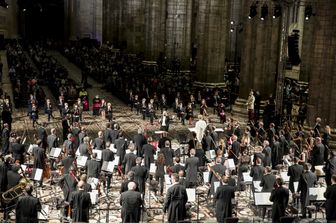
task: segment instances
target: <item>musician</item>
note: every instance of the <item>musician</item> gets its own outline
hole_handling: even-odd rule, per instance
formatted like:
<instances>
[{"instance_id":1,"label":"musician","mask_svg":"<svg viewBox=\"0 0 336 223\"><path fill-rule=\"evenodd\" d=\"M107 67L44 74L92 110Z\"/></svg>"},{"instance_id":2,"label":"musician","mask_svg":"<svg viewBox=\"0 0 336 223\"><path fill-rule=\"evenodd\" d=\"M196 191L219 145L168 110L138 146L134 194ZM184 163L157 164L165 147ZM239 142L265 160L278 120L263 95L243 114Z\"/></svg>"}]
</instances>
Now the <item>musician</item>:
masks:
<instances>
[{"instance_id":1,"label":"musician","mask_svg":"<svg viewBox=\"0 0 336 223\"><path fill-rule=\"evenodd\" d=\"M87 136L85 136L83 140L83 143L80 144L78 148L78 149L80 156L84 156L88 157L89 160L91 158L90 155L92 153L90 143L90 138Z\"/></svg>"},{"instance_id":2,"label":"musician","mask_svg":"<svg viewBox=\"0 0 336 223\"><path fill-rule=\"evenodd\" d=\"M63 149L65 153L69 153L70 152L74 154L75 152L74 144L72 139L72 135L70 132L67 136L67 138L64 142L63 145Z\"/></svg>"},{"instance_id":3,"label":"musician","mask_svg":"<svg viewBox=\"0 0 336 223\"><path fill-rule=\"evenodd\" d=\"M168 132L169 128L170 121L170 117L168 115L167 111L163 111L161 119L159 120L160 126L161 124L160 130Z\"/></svg>"},{"instance_id":4,"label":"musician","mask_svg":"<svg viewBox=\"0 0 336 223\"><path fill-rule=\"evenodd\" d=\"M274 223L278 223L282 222L280 220L281 217L285 216L285 211L288 205L289 195L289 191L287 188L283 187L283 179L281 178L277 178L275 182L275 184L274 188L271 193L270 200L271 201L273 202L272 209L272 222Z\"/></svg>"},{"instance_id":5,"label":"musician","mask_svg":"<svg viewBox=\"0 0 336 223\"><path fill-rule=\"evenodd\" d=\"M122 163L124 171L126 174L136 165L136 161L137 155L136 157L134 150L135 152L135 147L133 143L128 146L129 151L130 152L125 155L123 160Z\"/></svg>"},{"instance_id":6,"label":"musician","mask_svg":"<svg viewBox=\"0 0 336 223\"><path fill-rule=\"evenodd\" d=\"M285 137L285 133L284 130L280 130L279 133L279 139L281 151L284 153L279 155L282 157L283 155L287 155L289 152L289 146L288 142Z\"/></svg>"},{"instance_id":7,"label":"musician","mask_svg":"<svg viewBox=\"0 0 336 223\"><path fill-rule=\"evenodd\" d=\"M46 100L45 109L45 114L47 114L48 118L48 122L50 122L51 118L55 119L54 118L52 114L53 110L53 109L50 99L48 99Z\"/></svg>"},{"instance_id":8,"label":"musician","mask_svg":"<svg viewBox=\"0 0 336 223\"><path fill-rule=\"evenodd\" d=\"M86 172L89 178L97 178L98 180L101 170L101 165L99 161L97 159L97 153L93 153L91 157L92 157L92 159L87 161L86 166Z\"/></svg>"},{"instance_id":9,"label":"musician","mask_svg":"<svg viewBox=\"0 0 336 223\"><path fill-rule=\"evenodd\" d=\"M75 158L74 159L74 154L72 153L68 153L66 157L61 161L61 166L63 166L64 175L65 174L69 174L70 170L71 167L73 166Z\"/></svg>"},{"instance_id":10,"label":"musician","mask_svg":"<svg viewBox=\"0 0 336 223\"><path fill-rule=\"evenodd\" d=\"M45 122L44 121L42 125L38 127L37 131L38 135L38 140L39 138L42 142L42 148L46 149L48 144L47 143L47 139L48 135L46 129L44 128L46 128L48 124Z\"/></svg>"},{"instance_id":11,"label":"musician","mask_svg":"<svg viewBox=\"0 0 336 223\"><path fill-rule=\"evenodd\" d=\"M79 135L81 131L79 122L73 122L73 124L71 128L71 132L73 137L72 136L73 148L76 149L77 149L80 143Z\"/></svg>"},{"instance_id":12,"label":"musician","mask_svg":"<svg viewBox=\"0 0 336 223\"><path fill-rule=\"evenodd\" d=\"M35 123L38 124L38 109L36 104L32 104L32 107L30 113L30 118L32 119L32 123L34 129L35 127Z\"/></svg>"},{"instance_id":13,"label":"musician","mask_svg":"<svg viewBox=\"0 0 336 223\"><path fill-rule=\"evenodd\" d=\"M324 165L325 147L322 143L322 141L320 137L316 137L315 139L315 143L314 148L313 148L311 157L312 165L313 170L315 170L315 166L320 165Z\"/></svg>"},{"instance_id":14,"label":"musician","mask_svg":"<svg viewBox=\"0 0 336 223\"><path fill-rule=\"evenodd\" d=\"M190 152L190 157L186 159L185 167L186 175L186 187L190 188L197 186L198 172L199 157L195 157L195 149L191 149Z\"/></svg>"},{"instance_id":15,"label":"musician","mask_svg":"<svg viewBox=\"0 0 336 223\"><path fill-rule=\"evenodd\" d=\"M282 164L283 152L281 147L280 146L279 137L276 135L275 134L273 138L272 151L272 156L271 154L272 162L272 168L275 169L275 168L278 164Z\"/></svg>"},{"instance_id":16,"label":"musician","mask_svg":"<svg viewBox=\"0 0 336 223\"><path fill-rule=\"evenodd\" d=\"M142 108L141 113L142 111L142 117L144 121L146 118L147 106L146 102L146 98L143 98L141 104L141 110Z\"/></svg>"},{"instance_id":17,"label":"musician","mask_svg":"<svg viewBox=\"0 0 336 223\"><path fill-rule=\"evenodd\" d=\"M158 148L162 149L163 147L164 149L166 141L169 141L170 148L171 146L171 140L168 136L168 133L167 132L163 132L161 135L161 138L159 139Z\"/></svg>"},{"instance_id":18,"label":"musician","mask_svg":"<svg viewBox=\"0 0 336 223\"><path fill-rule=\"evenodd\" d=\"M113 121L111 121L112 132L111 135L111 143L115 143L116 139L118 139L120 134L119 125L116 123L112 124Z\"/></svg>"},{"instance_id":19,"label":"musician","mask_svg":"<svg viewBox=\"0 0 336 223\"><path fill-rule=\"evenodd\" d=\"M204 116L208 116L207 108L208 108L206 104L206 100L204 99L201 100L200 111L200 115Z\"/></svg>"},{"instance_id":20,"label":"musician","mask_svg":"<svg viewBox=\"0 0 336 223\"><path fill-rule=\"evenodd\" d=\"M210 194L213 195L215 194L214 182L218 182L222 179L220 178L225 175L225 172L226 168L221 163L222 159L218 157L218 158L215 159L216 164L210 167L209 179L208 182L211 186L210 187Z\"/></svg>"},{"instance_id":21,"label":"musician","mask_svg":"<svg viewBox=\"0 0 336 223\"><path fill-rule=\"evenodd\" d=\"M167 99L165 95L166 94L162 94L161 96L160 105L161 113L164 111L166 111L168 107L167 104Z\"/></svg>"},{"instance_id":22,"label":"musician","mask_svg":"<svg viewBox=\"0 0 336 223\"><path fill-rule=\"evenodd\" d=\"M7 175L8 168L7 168L3 158L4 157L0 156L0 200L2 200L2 198L1 194L7 190L7 186L8 182ZM2 205L2 202L1 203Z\"/></svg>"},{"instance_id":23,"label":"musician","mask_svg":"<svg viewBox=\"0 0 336 223\"><path fill-rule=\"evenodd\" d=\"M249 94L249 97L248 97L246 105L247 105L248 115L248 122L253 121L254 119L254 113L255 99L254 94L252 88Z\"/></svg>"},{"instance_id":24,"label":"musician","mask_svg":"<svg viewBox=\"0 0 336 223\"><path fill-rule=\"evenodd\" d=\"M204 133L206 129L207 124L206 123L203 116L201 115L199 115L198 118L199 119L195 124L195 133L196 131L198 141L201 142L203 138L204 134Z\"/></svg>"},{"instance_id":25,"label":"musician","mask_svg":"<svg viewBox=\"0 0 336 223\"><path fill-rule=\"evenodd\" d=\"M73 113L73 122L75 122L79 123L81 118L80 119L81 115L81 111L79 107L78 108L78 104L74 104Z\"/></svg>"},{"instance_id":26,"label":"musician","mask_svg":"<svg viewBox=\"0 0 336 223\"><path fill-rule=\"evenodd\" d=\"M336 214L335 210L336 204L336 175L332 175L331 180L332 185L328 186L326 192L325 191L324 196L326 199L325 207L326 209L326 216L327 222L335 222L336 220Z\"/></svg>"},{"instance_id":27,"label":"musician","mask_svg":"<svg viewBox=\"0 0 336 223\"><path fill-rule=\"evenodd\" d=\"M67 138L68 133L69 135L70 124L70 120L69 122L70 115L67 115L63 117L62 122L62 128L63 136L63 140L66 140Z\"/></svg>"},{"instance_id":28,"label":"musician","mask_svg":"<svg viewBox=\"0 0 336 223\"><path fill-rule=\"evenodd\" d=\"M52 148L56 148L59 147L59 140L56 134L56 129L54 128L53 127L50 131L51 134L47 136L47 141L49 152L50 152Z\"/></svg>"},{"instance_id":29,"label":"musician","mask_svg":"<svg viewBox=\"0 0 336 223\"><path fill-rule=\"evenodd\" d=\"M19 223L29 223L38 222L38 213L42 208L39 199L32 196L33 188L32 184L28 184L25 189L26 195L23 196L19 198L17 203L16 206L16 222Z\"/></svg>"},{"instance_id":30,"label":"musician","mask_svg":"<svg viewBox=\"0 0 336 223\"><path fill-rule=\"evenodd\" d=\"M154 117L156 117L154 107L154 99L150 99L150 102L148 104L148 112L150 120L150 124L153 125Z\"/></svg>"},{"instance_id":31,"label":"musician","mask_svg":"<svg viewBox=\"0 0 336 223\"><path fill-rule=\"evenodd\" d=\"M82 182L84 184L83 189L85 192L92 192L92 188L91 184L87 183L87 176L86 174L82 174L80 177L80 181L78 182Z\"/></svg>"},{"instance_id":32,"label":"musician","mask_svg":"<svg viewBox=\"0 0 336 223\"><path fill-rule=\"evenodd\" d=\"M7 181L6 179L7 185L7 190L8 190L15 186L19 183L22 178L22 176L17 172L21 169L20 168L19 164L13 164L11 168L9 170L7 167L8 172L7 173Z\"/></svg>"},{"instance_id":33,"label":"musician","mask_svg":"<svg viewBox=\"0 0 336 223\"><path fill-rule=\"evenodd\" d=\"M197 141L197 136L196 132L192 131L194 132L191 133L192 137L188 142L188 147L190 152L190 149L197 149L198 139Z\"/></svg>"},{"instance_id":34,"label":"musician","mask_svg":"<svg viewBox=\"0 0 336 223\"><path fill-rule=\"evenodd\" d=\"M250 177L254 178L253 179L253 181L261 181L263 176L264 171L264 167L261 164L261 160L262 159L258 158L257 157L255 165L252 166L250 173Z\"/></svg>"},{"instance_id":35,"label":"musician","mask_svg":"<svg viewBox=\"0 0 336 223\"><path fill-rule=\"evenodd\" d=\"M15 137L17 138L13 140L15 140L14 143L11 144L11 148L10 150L12 154L14 160L17 161L17 160L22 164L24 163L25 153L25 149L24 145L20 143L21 139L20 137Z\"/></svg>"},{"instance_id":36,"label":"musician","mask_svg":"<svg viewBox=\"0 0 336 223\"><path fill-rule=\"evenodd\" d=\"M84 136L85 138L87 135L86 128L85 127L81 127L81 130L79 134L78 135L80 145L82 143L83 143Z\"/></svg>"},{"instance_id":37,"label":"musician","mask_svg":"<svg viewBox=\"0 0 336 223\"><path fill-rule=\"evenodd\" d=\"M326 183L328 186L331 185L332 182L331 181L332 176L336 174L336 152L334 151L332 151L331 154L331 158L326 162L325 167L325 177Z\"/></svg>"},{"instance_id":38,"label":"musician","mask_svg":"<svg viewBox=\"0 0 336 223\"><path fill-rule=\"evenodd\" d=\"M98 136L99 137L95 138L94 143L93 145L94 149L98 150L102 150L105 149L105 145L104 136L102 131L100 131L98 132Z\"/></svg>"},{"instance_id":39,"label":"musician","mask_svg":"<svg viewBox=\"0 0 336 223\"><path fill-rule=\"evenodd\" d=\"M260 185L262 188L262 192L270 192L272 191L276 180L276 176L271 173L271 167L267 166L266 166L264 171L265 173L261 180Z\"/></svg>"},{"instance_id":40,"label":"musician","mask_svg":"<svg viewBox=\"0 0 336 223\"><path fill-rule=\"evenodd\" d=\"M124 159L124 157L126 153L127 143L127 139L124 138L124 133L121 131L120 130L118 139L115 140L115 147L117 150L117 154L115 155L119 156L119 161L118 165L122 165L121 164Z\"/></svg>"},{"instance_id":41,"label":"musician","mask_svg":"<svg viewBox=\"0 0 336 223\"><path fill-rule=\"evenodd\" d=\"M122 222L125 223L131 222L134 223L139 223L140 221L141 213L141 209L143 205L143 200L140 192L136 191L137 185L133 182L129 182L127 186L128 187L128 191L123 192L120 197L120 204L122 207L121 214Z\"/></svg>"},{"instance_id":42,"label":"musician","mask_svg":"<svg viewBox=\"0 0 336 223\"><path fill-rule=\"evenodd\" d=\"M302 165L299 165L299 159L296 157L294 157L294 164L290 166L289 166L287 175L290 177L289 182L289 188L292 193L295 193L294 184L294 182L299 182L301 176L304 171Z\"/></svg>"},{"instance_id":43,"label":"musician","mask_svg":"<svg viewBox=\"0 0 336 223\"><path fill-rule=\"evenodd\" d=\"M134 182L136 185L136 187L135 191L139 191L139 185L137 183L134 178L135 178L135 173L133 171L129 171L126 176L127 176L127 179L121 183L120 194L128 190L128 185L130 182Z\"/></svg>"},{"instance_id":44,"label":"musician","mask_svg":"<svg viewBox=\"0 0 336 223\"><path fill-rule=\"evenodd\" d=\"M168 222L171 223L175 223L181 220L184 220L186 216L186 208L185 206L188 200L186 189L184 186L179 184L179 176L176 174L172 174L172 185L167 191L166 197L164 205L164 212L165 214L168 210Z\"/></svg>"},{"instance_id":45,"label":"musician","mask_svg":"<svg viewBox=\"0 0 336 223\"><path fill-rule=\"evenodd\" d=\"M174 173L179 173L180 170L184 170L183 171L185 170L185 166L181 165L180 162L180 157L175 157L174 160L174 166L173 166L170 168L173 174Z\"/></svg>"},{"instance_id":46,"label":"musician","mask_svg":"<svg viewBox=\"0 0 336 223\"><path fill-rule=\"evenodd\" d=\"M135 148L137 151L137 155L138 157L142 157L142 152L143 144L144 146L147 142L146 137L145 139L144 133L142 128L139 128L137 133L134 137L133 140L134 138L134 143L136 148Z\"/></svg>"},{"instance_id":47,"label":"musician","mask_svg":"<svg viewBox=\"0 0 336 223\"><path fill-rule=\"evenodd\" d=\"M214 196L216 203L216 216L217 222L222 223L224 223L226 218L232 217L232 211L233 207L232 204L232 200L235 196L234 191L235 193L235 188L232 186L228 185L229 180L227 177L223 177L223 185L219 186Z\"/></svg>"},{"instance_id":48,"label":"musician","mask_svg":"<svg viewBox=\"0 0 336 223\"><path fill-rule=\"evenodd\" d=\"M272 150L270 146L269 147L269 142L266 140L264 140L263 144L263 148L264 147L262 152L264 155L264 160L263 162L265 166L271 166L272 164Z\"/></svg>"},{"instance_id":49,"label":"musician","mask_svg":"<svg viewBox=\"0 0 336 223\"><path fill-rule=\"evenodd\" d=\"M144 144L142 148L142 152L144 159L145 166L148 170L150 167L150 163L154 163L154 161L155 147L153 145L149 144L152 140L152 139L150 136L148 139L148 143Z\"/></svg>"},{"instance_id":50,"label":"musician","mask_svg":"<svg viewBox=\"0 0 336 223\"><path fill-rule=\"evenodd\" d=\"M321 137L321 119L322 118L318 117L317 116L314 128L314 136L317 137Z\"/></svg>"},{"instance_id":51,"label":"musician","mask_svg":"<svg viewBox=\"0 0 336 223\"><path fill-rule=\"evenodd\" d=\"M233 140L230 151L229 152L229 158L233 158L234 160L235 165L239 164L238 163L238 158L240 154L240 143L236 140L238 140L238 136L234 135L233 136Z\"/></svg>"},{"instance_id":52,"label":"musician","mask_svg":"<svg viewBox=\"0 0 336 223\"><path fill-rule=\"evenodd\" d=\"M42 142L41 140L37 140L37 143L38 147L34 147L33 150L34 164L34 168L43 169L45 172L45 164L46 166L45 160L46 158L45 151L42 147ZM40 185L41 187L42 185L42 180L41 178Z\"/></svg>"},{"instance_id":53,"label":"musician","mask_svg":"<svg viewBox=\"0 0 336 223\"><path fill-rule=\"evenodd\" d=\"M1 137L1 151L3 155L6 155L9 151L9 144L10 132L8 123L4 123L3 126Z\"/></svg>"},{"instance_id":54,"label":"musician","mask_svg":"<svg viewBox=\"0 0 336 223\"><path fill-rule=\"evenodd\" d=\"M69 206L68 206L71 199L71 193L76 190L76 187L78 180L76 176L76 172L74 171L74 167L71 166L70 169L69 173L65 173L61 179L60 178L59 184L63 192L65 203L66 201L66 205L64 208L64 215L67 216L69 215Z\"/></svg>"},{"instance_id":55,"label":"musician","mask_svg":"<svg viewBox=\"0 0 336 223\"><path fill-rule=\"evenodd\" d=\"M302 217L305 218L306 218L306 206L310 205L309 204L309 188L313 187L315 186L317 182L317 178L315 173L311 172L311 164L307 163L305 164L304 165L304 172L301 176L299 181L298 188L297 192L301 192L300 197L301 203ZM312 213L309 213L309 218L311 218Z\"/></svg>"},{"instance_id":56,"label":"musician","mask_svg":"<svg viewBox=\"0 0 336 223\"><path fill-rule=\"evenodd\" d=\"M137 157L136 160L136 166L132 167L131 171L135 172L134 173L134 177L135 183L136 181L139 186L139 189L140 193L144 194L145 192L145 187L148 176L148 172L146 167L141 165L142 163L142 159L141 157Z\"/></svg>"},{"instance_id":57,"label":"musician","mask_svg":"<svg viewBox=\"0 0 336 223\"><path fill-rule=\"evenodd\" d=\"M75 191L71 193L70 207L71 207L73 211L72 218L74 222L89 222L89 209L91 205L91 200L90 195L89 193L84 191L84 187L85 185L83 181L78 182L78 191Z\"/></svg>"}]
</instances>

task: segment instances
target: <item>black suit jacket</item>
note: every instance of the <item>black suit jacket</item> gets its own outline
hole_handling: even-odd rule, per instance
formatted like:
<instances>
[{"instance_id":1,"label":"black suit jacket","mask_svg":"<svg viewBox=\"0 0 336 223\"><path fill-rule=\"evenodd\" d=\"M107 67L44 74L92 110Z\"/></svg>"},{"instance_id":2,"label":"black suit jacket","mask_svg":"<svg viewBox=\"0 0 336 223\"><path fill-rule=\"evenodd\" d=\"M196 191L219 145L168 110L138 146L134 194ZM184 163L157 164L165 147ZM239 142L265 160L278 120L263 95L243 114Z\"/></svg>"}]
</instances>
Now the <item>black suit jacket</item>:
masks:
<instances>
[{"instance_id":1,"label":"black suit jacket","mask_svg":"<svg viewBox=\"0 0 336 223\"><path fill-rule=\"evenodd\" d=\"M29 196L26 196L20 197L17 203L16 208L16 222L19 223L33 223L38 222L38 211L40 211L42 207L40 202L39 199L28 195Z\"/></svg>"},{"instance_id":2,"label":"black suit jacket","mask_svg":"<svg viewBox=\"0 0 336 223\"><path fill-rule=\"evenodd\" d=\"M88 160L86 166L87 164L87 173L88 177L100 178L99 177L99 175L101 171L101 165L99 161L95 160Z\"/></svg>"},{"instance_id":3,"label":"black suit jacket","mask_svg":"<svg viewBox=\"0 0 336 223\"><path fill-rule=\"evenodd\" d=\"M301 192L300 199L301 199L301 203L303 208L308 205L309 205L309 188L314 187L317 181L317 177L316 177L315 173L311 172L312 171L309 171L305 172L301 175L298 186L298 192Z\"/></svg>"},{"instance_id":4,"label":"black suit jacket","mask_svg":"<svg viewBox=\"0 0 336 223\"><path fill-rule=\"evenodd\" d=\"M121 213L122 219L122 223L130 223L128 222L136 223L140 222L141 210L142 204L143 206L143 201L141 197L141 193L140 193L136 191L126 191L121 194L120 200L120 204L122 207Z\"/></svg>"},{"instance_id":5,"label":"black suit jacket","mask_svg":"<svg viewBox=\"0 0 336 223\"><path fill-rule=\"evenodd\" d=\"M14 142L11 146L11 151L13 154L14 161L15 160L19 160L21 165L22 163L23 165L24 159L25 148L23 144L15 143Z\"/></svg>"},{"instance_id":6,"label":"black suit jacket","mask_svg":"<svg viewBox=\"0 0 336 223\"><path fill-rule=\"evenodd\" d=\"M142 157L142 152L143 144L144 146L147 142L147 141L143 134L136 134L134 137L134 141L137 151L137 155L138 157Z\"/></svg>"},{"instance_id":7,"label":"black suit jacket","mask_svg":"<svg viewBox=\"0 0 336 223\"><path fill-rule=\"evenodd\" d=\"M327 185L331 185L331 176L335 174L336 174L336 156L330 159L326 162L325 170L326 176L326 181Z\"/></svg>"},{"instance_id":8,"label":"black suit jacket","mask_svg":"<svg viewBox=\"0 0 336 223\"><path fill-rule=\"evenodd\" d=\"M289 190L286 188L282 187L274 189L271 193L270 200L271 201L273 202L272 209L272 222L280 222L280 220L279 219L284 216L285 216L285 211L288 205L289 195Z\"/></svg>"},{"instance_id":9,"label":"black suit jacket","mask_svg":"<svg viewBox=\"0 0 336 223\"><path fill-rule=\"evenodd\" d=\"M172 168L171 166L171 170L173 173L177 173L181 170L183 170L184 172L185 168L185 167L178 163L176 163Z\"/></svg>"},{"instance_id":10,"label":"black suit jacket","mask_svg":"<svg viewBox=\"0 0 336 223\"><path fill-rule=\"evenodd\" d=\"M294 182L298 182L299 181L301 176L303 172L303 166L298 164L294 164L288 168L288 174L286 174L290 177L289 184L289 188L293 194L295 192L294 189Z\"/></svg>"},{"instance_id":11,"label":"black suit jacket","mask_svg":"<svg viewBox=\"0 0 336 223\"><path fill-rule=\"evenodd\" d=\"M22 177L18 173L13 171L14 170L9 170L7 173L7 190L17 185L21 179Z\"/></svg>"},{"instance_id":12,"label":"black suit jacket","mask_svg":"<svg viewBox=\"0 0 336 223\"><path fill-rule=\"evenodd\" d=\"M336 184L329 186L326 191L324 195L324 196L326 199L326 204L325 202L326 208L326 219L329 221L334 220L335 222L336 218L336 213L335 209L336 205Z\"/></svg>"},{"instance_id":13,"label":"black suit jacket","mask_svg":"<svg viewBox=\"0 0 336 223\"><path fill-rule=\"evenodd\" d=\"M312 154L312 165L314 166L319 165L323 165L324 163L324 159L325 147L321 142L320 144L316 144L313 149Z\"/></svg>"},{"instance_id":14,"label":"black suit jacket","mask_svg":"<svg viewBox=\"0 0 336 223\"><path fill-rule=\"evenodd\" d=\"M260 165L256 165L252 166L250 173L250 175L253 179L253 181L261 181L261 180L263 176L264 171L264 167Z\"/></svg>"},{"instance_id":15,"label":"black suit jacket","mask_svg":"<svg viewBox=\"0 0 336 223\"><path fill-rule=\"evenodd\" d=\"M102 161L113 161L114 159L114 153L109 149L104 149L102 152Z\"/></svg>"},{"instance_id":16,"label":"black suit jacket","mask_svg":"<svg viewBox=\"0 0 336 223\"><path fill-rule=\"evenodd\" d=\"M260 185L261 187L262 185L262 192L271 192L273 190L275 181L276 180L276 176L270 173L271 174L265 174L262 178Z\"/></svg>"}]
</instances>

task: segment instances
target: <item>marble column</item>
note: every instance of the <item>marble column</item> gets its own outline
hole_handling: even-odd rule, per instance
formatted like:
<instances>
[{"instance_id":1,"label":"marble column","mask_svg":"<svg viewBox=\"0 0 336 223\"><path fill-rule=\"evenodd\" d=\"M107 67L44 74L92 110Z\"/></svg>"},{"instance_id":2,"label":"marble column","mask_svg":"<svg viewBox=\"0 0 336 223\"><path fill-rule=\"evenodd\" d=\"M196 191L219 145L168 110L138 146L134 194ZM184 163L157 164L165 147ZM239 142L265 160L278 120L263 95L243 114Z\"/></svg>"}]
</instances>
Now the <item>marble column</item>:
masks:
<instances>
[{"instance_id":1,"label":"marble column","mask_svg":"<svg viewBox=\"0 0 336 223\"><path fill-rule=\"evenodd\" d=\"M175 59L179 59L181 64L181 69L188 69L190 64L191 52L191 36L192 16L193 0L167 0L167 4L166 27L166 45L165 51L167 58L169 62Z\"/></svg>"},{"instance_id":2,"label":"marble column","mask_svg":"<svg viewBox=\"0 0 336 223\"><path fill-rule=\"evenodd\" d=\"M328 124L336 128L336 67L336 35L335 37L336 29L335 17L336 15L336 1L332 0L325 0L323 1L317 1L316 5L313 9L315 15L312 22L314 22L313 43L310 47L311 52L310 55L312 63L309 85L308 115L309 119L309 124L313 126L314 120L319 115L322 119L323 124Z\"/></svg>"},{"instance_id":3,"label":"marble column","mask_svg":"<svg viewBox=\"0 0 336 223\"><path fill-rule=\"evenodd\" d=\"M224 81L226 51L228 42L230 17L230 0L198 0L197 23L197 65L196 69L197 81L211 83L216 83Z\"/></svg>"}]
</instances>

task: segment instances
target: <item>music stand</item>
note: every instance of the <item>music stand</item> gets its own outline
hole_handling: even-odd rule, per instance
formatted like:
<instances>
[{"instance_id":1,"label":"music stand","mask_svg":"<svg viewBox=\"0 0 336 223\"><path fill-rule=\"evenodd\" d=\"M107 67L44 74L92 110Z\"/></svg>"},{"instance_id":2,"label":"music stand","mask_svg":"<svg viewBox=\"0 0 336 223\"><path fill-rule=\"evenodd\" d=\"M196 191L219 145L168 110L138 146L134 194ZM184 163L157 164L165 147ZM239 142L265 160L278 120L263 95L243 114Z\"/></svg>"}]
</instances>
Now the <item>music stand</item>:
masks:
<instances>
[{"instance_id":1,"label":"music stand","mask_svg":"<svg viewBox=\"0 0 336 223\"><path fill-rule=\"evenodd\" d=\"M103 161L102 168L103 171L107 172L112 173L114 172L114 168L115 164L113 161Z\"/></svg>"},{"instance_id":2,"label":"music stand","mask_svg":"<svg viewBox=\"0 0 336 223\"><path fill-rule=\"evenodd\" d=\"M92 154L95 153L97 154L97 160L100 161L101 161L102 157L102 150L93 149L92 152Z\"/></svg>"},{"instance_id":3,"label":"music stand","mask_svg":"<svg viewBox=\"0 0 336 223\"><path fill-rule=\"evenodd\" d=\"M34 144L30 144L28 148L27 153L31 155L33 153L33 149L36 147L38 147L38 145Z\"/></svg>"},{"instance_id":4,"label":"music stand","mask_svg":"<svg viewBox=\"0 0 336 223\"><path fill-rule=\"evenodd\" d=\"M38 193L36 185L37 182L41 182L42 181L43 173L43 169L37 168L33 168L31 178L33 180L36 193L36 197L38 197Z\"/></svg>"},{"instance_id":5,"label":"music stand","mask_svg":"<svg viewBox=\"0 0 336 223\"><path fill-rule=\"evenodd\" d=\"M78 167L84 168L86 165L86 164L88 157L84 156L78 156L77 159L77 163Z\"/></svg>"},{"instance_id":6,"label":"music stand","mask_svg":"<svg viewBox=\"0 0 336 223\"><path fill-rule=\"evenodd\" d=\"M263 208L269 207L273 205L273 201L272 203L270 200L271 193L269 192L257 192L259 193L254 193L254 198L255 204L257 208L257 209L261 207L265 207Z\"/></svg>"},{"instance_id":7,"label":"music stand","mask_svg":"<svg viewBox=\"0 0 336 223\"><path fill-rule=\"evenodd\" d=\"M261 192L262 191L262 187L260 185L261 181L253 181L253 186L254 192Z\"/></svg>"},{"instance_id":8,"label":"music stand","mask_svg":"<svg viewBox=\"0 0 336 223\"><path fill-rule=\"evenodd\" d=\"M50 152L49 155L49 157L55 159L59 157L61 153L62 149L61 151L61 148L55 148L53 147Z\"/></svg>"}]
</instances>

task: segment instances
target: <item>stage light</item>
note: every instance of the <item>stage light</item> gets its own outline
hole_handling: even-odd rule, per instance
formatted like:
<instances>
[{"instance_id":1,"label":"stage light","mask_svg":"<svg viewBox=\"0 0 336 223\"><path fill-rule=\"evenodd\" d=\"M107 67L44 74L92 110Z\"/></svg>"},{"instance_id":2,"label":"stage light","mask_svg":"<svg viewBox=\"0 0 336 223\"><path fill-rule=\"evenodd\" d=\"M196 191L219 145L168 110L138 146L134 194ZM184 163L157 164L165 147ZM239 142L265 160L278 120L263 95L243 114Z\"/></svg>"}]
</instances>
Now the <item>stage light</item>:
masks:
<instances>
[{"instance_id":1,"label":"stage light","mask_svg":"<svg viewBox=\"0 0 336 223\"><path fill-rule=\"evenodd\" d=\"M273 19L280 17L282 13L282 10L281 6L277 5L279 6L275 6L274 8Z\"/></svg>"},{"instance_id":2,"label":"stage light","mask_svg":"<svg viewBox=\"0 0 336 223\"><path fill-rule=\"evenodd\" d=\"M268 15L268 8L267 4L264 4L261 9L261 19L262 21L265 20Z\"/></svg>"},{"instance_id":3,"label":"stage light","mask_svg":"<svg viewBox=\"0 0 336 223\"><path fill-rule=\"evenodd\" d=\"M8 10L9 7L6 1L4 0L0 0L0 6L4 8L7 8Z\"/></svg>"},{"instance_id":4,"label":"stage light","mask_svg":"<svg viewBox=\"0 0 336 223\"><path fill-rule=\"evenodd\" d=\"M231 21L230 24L233 25L234 23L234 21Z\"/></svg>"},{"instance_id":5,"label":"stage light","mask_svg":"<svg viewBox=\"0 0 336 223\"><path fill-rule=\"evenodd\" d=\"M23 8L22 11L25 12L26 12L26 8Z\"/></svg>"},{"instance_id":6,"label":"stage light","mask_svg":"<svg viewBox=\"0 0 336 223\"><path fill-rule=\"evenodd\" d=\"M310 18L313 14L312 6L311 5L307 5L305 8L305 20L309 20Z\"/></svg>"},{"instance_id":7,"label":"stage light","mask_svg":"<svg viewBox=\"0 0 336 223\"><path fill-rule=\"evenodd\" d=\"M250 6L250 12L248 16L248 19L251 19L257 15L257 6L255 2L254 4Z\"/></svg>"},{"instance_id":8,"label":"stage light","mask_svg":"<svg viewBox=\"0 0 336 223\"><path fill-rule=\"evenodd\" d=\"M234 28L231 28L230 31L232 34L234 32Z\"/></svg>"}]
</instances>

